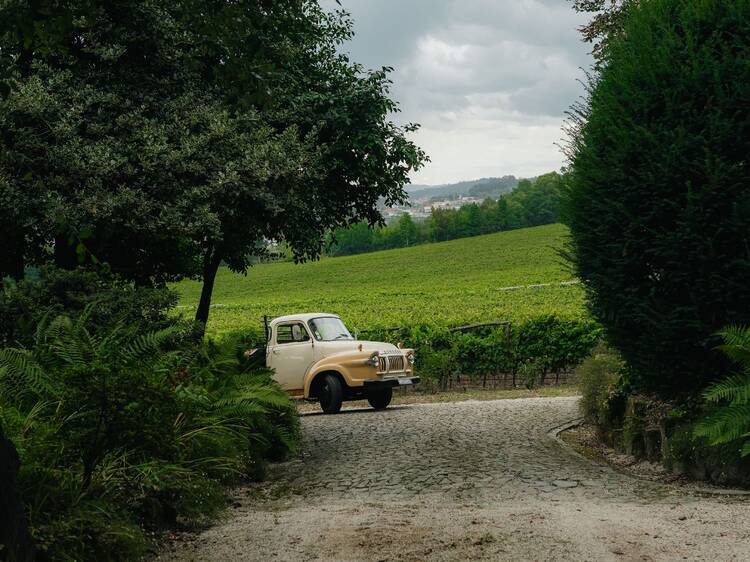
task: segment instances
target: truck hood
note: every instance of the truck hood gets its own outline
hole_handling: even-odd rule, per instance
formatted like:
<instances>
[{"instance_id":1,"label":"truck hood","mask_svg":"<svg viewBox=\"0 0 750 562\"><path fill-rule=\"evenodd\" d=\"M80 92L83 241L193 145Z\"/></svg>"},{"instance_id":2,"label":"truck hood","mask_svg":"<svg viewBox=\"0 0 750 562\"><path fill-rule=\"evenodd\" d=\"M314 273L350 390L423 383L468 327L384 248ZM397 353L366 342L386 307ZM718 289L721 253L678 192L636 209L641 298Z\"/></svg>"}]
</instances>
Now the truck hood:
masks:
<instances>
[{"instance_id":1,"label":"truck hood","mask_svg":"<svg viewBox=\"0 0 750 562\"><path fill-rule=\"evenodd\" d=\"M362 347L362 351L369 352L379 351L382 352L387 352L400 351L396 345L390 343L359 340L341 340L339 341L315 342L315 346L318 347L328 355L337 353L352 352L358 352L360 344Z\"/></svg>"}]
</instances>

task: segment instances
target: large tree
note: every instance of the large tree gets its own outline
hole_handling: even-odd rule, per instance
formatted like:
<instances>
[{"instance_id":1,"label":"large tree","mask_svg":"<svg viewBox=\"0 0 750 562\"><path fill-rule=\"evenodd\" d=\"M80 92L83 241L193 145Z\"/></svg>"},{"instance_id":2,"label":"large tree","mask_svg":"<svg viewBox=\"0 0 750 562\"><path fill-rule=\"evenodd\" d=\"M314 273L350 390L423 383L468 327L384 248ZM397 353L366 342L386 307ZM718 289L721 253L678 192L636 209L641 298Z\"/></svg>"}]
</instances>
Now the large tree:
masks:
<instances>
[{"instance_id":1,"label":"large tree","mask_svg":"<svg viewBox=\"0 0 750 562\"><path fill-rule=\"evenodd\" d=\"M713 349L718 343L715 333L729 323L750 323L750 102L750 1L646 0L630 11L622 33L610 43L608 61L591 83L588 103L575 111L576 125L571 144L566 213L571 230L571 252L576 271L586 286L592 313L604 325L611 343L621 351L631 368L635 387L669 394L694 390L721 373L722 357Z\"/></svg>"},{"instance_id":2,"label":"large tree","mask_svg":"<svg viewBox=\"0 0 750 562\"><path fill-rule=\"evenodd\" d=\"M637 4L641 0L572 0L575 11L592 14L591 20L579 28L584 41L592 44L592 51L597 67L601 67L606 61L608 54L610 42L620 34L624 26L628 10Z\"/></svg>"},{"instance_id":3,"label":"large tree","mask_svg":"<svg viewBox=\"0 0 750 562\"><path fill-rule=\"evenodd\" d=\"M245 272L251 255L269 239L286 240L299 260L318 256L327 229L362 219L376 224L381 218L376 208L377 199L402 200L409 172L422 164L425 155L405 137L412 127L399 128L388 119L397 108L388 95L388 68L368 73L336 50L351 34L351 22L344 12L327 13L312 0L187 0L165 3L154 0L72 0L68 2L7 0L0 14L0 56L5 98L0 104L0 212L8 251L0 262L0 274L22 275L24 265L52 260L62 267L99 261L140 284L160 284L183 276L202 277L205 286L196 318L207 321L212 285L220 262Z\"/></svg>"}]
</instances>

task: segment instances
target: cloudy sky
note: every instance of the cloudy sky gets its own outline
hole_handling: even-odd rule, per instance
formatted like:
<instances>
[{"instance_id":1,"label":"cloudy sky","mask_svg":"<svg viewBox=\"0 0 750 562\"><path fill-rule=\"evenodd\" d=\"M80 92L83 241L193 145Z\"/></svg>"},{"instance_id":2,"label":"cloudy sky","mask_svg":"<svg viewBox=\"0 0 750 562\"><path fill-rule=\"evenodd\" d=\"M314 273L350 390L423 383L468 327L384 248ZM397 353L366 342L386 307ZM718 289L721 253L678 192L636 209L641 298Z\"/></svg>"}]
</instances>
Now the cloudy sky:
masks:
<instances>
[{"instance_id":1,"label":"cloudy sky","mask_svg":"<svg viewBox=\"0 0 750 562\"><path fill-rule=\"evenodd\" d=\"M563 136L561 129L565 111L581 93L582 68L590 67L589 46L580 41L576 29L586 18L571 11L569 0L340 0L343 7L353 16L356 36L345 48L355 60L370 68L394 66L392 95L403 109L396 121L421 123L422 129L413 137L433 161L412 177L413 183L436 184L501 175L533 176L559 168L564 160L556 144ZM334 0L328 0L324 5L335 6Z\"/></svg>"}]
</instances>

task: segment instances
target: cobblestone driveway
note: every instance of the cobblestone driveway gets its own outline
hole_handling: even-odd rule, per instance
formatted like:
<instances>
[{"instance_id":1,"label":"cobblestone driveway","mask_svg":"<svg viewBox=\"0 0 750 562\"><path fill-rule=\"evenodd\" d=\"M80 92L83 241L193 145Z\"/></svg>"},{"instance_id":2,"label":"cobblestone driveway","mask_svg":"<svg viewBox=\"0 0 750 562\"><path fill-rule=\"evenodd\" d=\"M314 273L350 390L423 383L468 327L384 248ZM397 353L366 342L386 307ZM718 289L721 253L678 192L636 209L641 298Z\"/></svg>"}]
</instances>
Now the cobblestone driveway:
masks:
<instances>
[{"instance_id":1,"label":"cobblestone driveway","mask_svg":"<svg viewBox=\"0 0 750 562\"><path fill-rule=\"evenodd\" d=\"M548 435L550 429L578 417L577 398L560 398L462 402L397 407L379 412L368 410L348 410L337 416L310 414L303 416L305 446L302 458L281 467L278 475L296 491L320 497L326 495L359 494L375 498L437 495L455 500L494 496L507 499L530 494L574 494L599 498L618 497L635 500L669 495L669 489L655 484L626 479L608 467L596 465L573 454Z\"/></svg>"},{"instance_id":2,"label":"cobblestone driveway","mask_svg":"<svg viewBox=\"0 0 750 562\"><path fill-rule=\"evenodd\" d=\"M409 405L378 412L370 410L347 410L336 416L303 414L304 445L300 458L273 467L268 483L238 491L235 510L227 523L217 526L164 557L170 560L451 560L478 559L539 560L669 560L673 559L750 560L750 505L745 499L705 498L671 486L637 480L577 456L550 436L549 430L577 417L577 398L552 398Z\"/></svg>"}]
</instances>

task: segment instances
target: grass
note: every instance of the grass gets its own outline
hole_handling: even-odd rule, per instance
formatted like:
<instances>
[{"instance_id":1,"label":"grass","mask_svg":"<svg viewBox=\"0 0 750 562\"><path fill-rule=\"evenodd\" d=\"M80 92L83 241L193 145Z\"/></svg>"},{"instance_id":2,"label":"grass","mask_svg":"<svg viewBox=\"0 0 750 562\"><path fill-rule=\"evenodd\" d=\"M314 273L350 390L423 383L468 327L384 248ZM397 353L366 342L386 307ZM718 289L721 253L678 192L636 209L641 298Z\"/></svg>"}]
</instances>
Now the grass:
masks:
<instances>
[{"instance_id":1,"label":"grass","mask_svg":"<svg viewBox=\"0 0 750 562\"><path fill-rule=\"evenodd\" d=\"M338 313L350 327L361 328L423 323L451 325L492 320L523 320L538 314L555 313L566 318L584 315L582 289L576 285L559 285L573 278L558 255L568 231L563 225L549 225L439 243L351 256L323 259L305 264L277 263L255 266L244 276L222 268L217 276L208 331L214 334L260 326L263 314L275 316L291 313L317 311ZM200 295L200 282L185 281L175 285L181 297L182 310L187 314L193 314ZM545 287L531 288L527 285L552 284Z\"/></svg>"}]
</instances>

